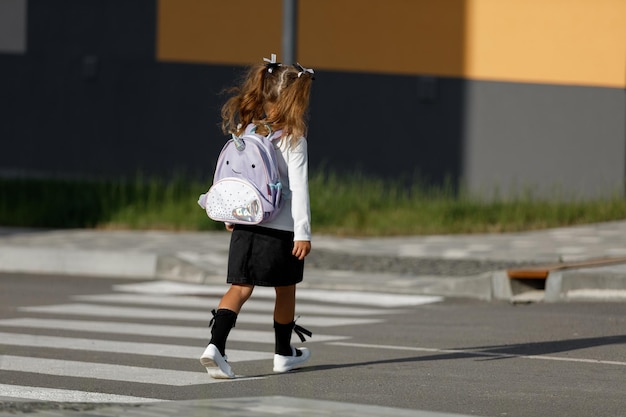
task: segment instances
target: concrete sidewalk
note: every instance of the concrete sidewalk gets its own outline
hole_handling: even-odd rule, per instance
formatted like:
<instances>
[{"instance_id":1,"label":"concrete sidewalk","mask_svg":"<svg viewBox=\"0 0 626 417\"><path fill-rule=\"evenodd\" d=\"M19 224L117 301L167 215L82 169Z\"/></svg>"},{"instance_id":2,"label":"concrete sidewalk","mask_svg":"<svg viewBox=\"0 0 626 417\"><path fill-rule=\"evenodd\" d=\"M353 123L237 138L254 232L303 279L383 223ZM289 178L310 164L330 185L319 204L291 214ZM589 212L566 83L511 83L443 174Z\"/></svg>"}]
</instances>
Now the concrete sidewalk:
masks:
<instances>
[{"instance_id":1,"label":"concrete sidewalk","mask_svg":"<svg viewBox=\"0 0 626 417\"><path fill-rule=\"evenodd\" d=\"M86 417L167 417L190 416L233 417L302 416L366 417L371 416L418 417L469 417L469 415L456 414L371 405L348 403L315 399L297 398L281 396L221 398L201 400L159 402L143 404L117 405L108 405L100 406L90 409L83 404L70 404L67 408L57 407L50 409L27 406L28 413L41 417L56 417L63 416ZM17 414L12 410L6 413L0 412L0 416L13 416ZM20 410L19 405L16 410Z\"/></svg>"},{"instance_id":2,"label":"concrete sidewalk","mask_svg":"<svg viewBox=\"0 0 626 417\"><path fill-rule=\"evenodd\" d=\"M312 253L305 269L305 279L301 287L437 295L478 298L484 300L537 301L556 301L577 299L626 300L626 264L589 268L569 269L552 273L545 282L545 288L527 287L509 279L503 271L503 265L541 264L626 256L626 221L518 233L465 235L446 235L382 238L342 238L326 236L314 236ZM78 274L94 276L131 278L156 278L200 283L223 284L225 279L229 232L108 231L104 230L44 230L0 228L0 272L58 274ZM436 273L420 268L427 260L455 273ZM394 266L401 263L413 264L415 268L400 272ZM337 260L345 259L347 264L337 268ZM336 261L329 264L323 260L332 258ZM480 268L469 268L470 263Z\"/></svg>"}]
</instances>

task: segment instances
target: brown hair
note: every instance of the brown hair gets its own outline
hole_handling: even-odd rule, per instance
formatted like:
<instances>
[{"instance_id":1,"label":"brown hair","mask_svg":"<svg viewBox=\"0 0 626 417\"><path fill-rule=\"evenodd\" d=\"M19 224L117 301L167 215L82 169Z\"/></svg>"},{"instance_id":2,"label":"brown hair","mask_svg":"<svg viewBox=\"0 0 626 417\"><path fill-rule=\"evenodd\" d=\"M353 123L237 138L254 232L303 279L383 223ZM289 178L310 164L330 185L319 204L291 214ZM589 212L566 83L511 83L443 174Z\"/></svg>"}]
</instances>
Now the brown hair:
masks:
<instances>
[{"instance_id":1,"label":"brown hair","mask_svg":"<svg viewBox=\"0 0 626 417\"><path fill-rule=\"evenodd\" d=\"M306 122L312 79L311 75L298 66L272 64L259 64L251 67L240 86L227 90L231 95L222 108L222 129L225 134L232 133L238 134L251 122L259 125L258 132L268 134L265 124L273 130L283 129L284 136L291 135L291 142L295 143L298 138L306 135Z\"/></svg>"}]
</instances>

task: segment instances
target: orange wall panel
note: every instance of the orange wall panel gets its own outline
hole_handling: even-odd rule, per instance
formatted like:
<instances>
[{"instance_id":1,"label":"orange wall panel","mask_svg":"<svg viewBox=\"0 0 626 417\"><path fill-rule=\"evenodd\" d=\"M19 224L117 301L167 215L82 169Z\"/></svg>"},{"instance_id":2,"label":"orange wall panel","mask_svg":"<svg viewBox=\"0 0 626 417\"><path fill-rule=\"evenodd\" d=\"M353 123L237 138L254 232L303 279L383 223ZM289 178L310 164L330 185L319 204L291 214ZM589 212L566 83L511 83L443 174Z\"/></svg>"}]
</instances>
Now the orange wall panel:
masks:
<instances>
[{"instance_id":1,"label":"orange wall panel","mask_svg":"<svg viewBox=\"0 0 626 417\"><path fill-rule=\"evenodd\" d=\"M299 0L298 56L303 65L334 70L419 74L427 73L462 76L463 68L464 0ZM282 0L229 0L158 0L158 15L157 58L164 61L247 64L275 51L280 57L282 20Z\"/></svg>"},{"instance_id":2,"label":"orange wall panel","mask_svg":"<svg viewBox=\"0 0 626 417\"><path fill-rule=\"evenodd\" d=\"M435 74L462 77L464 61L463 41L464 33L464 0L300 0L299 56L303 63L334 70L416 74Z\"/></svg>"},{"instance_id":3,"label":"orange wall panel","mask_svg":"<svg viewBox=\"0 0 626 417\"><path fill-rule=\"evenodd\" d=\"M163 61L189 62L223 64L248 64L269 56L272 52L279 53L281 45L282 0L158 0L157 49L157 59Z\"/></svg>"},{"instance_id":4,"label":"orange wall panel","mask_svg":"<svg viewBox=\"0 0 626 417\"><path fill-rule=\"evenodd\" d=\"M398 74L426 74L484 80L600 86L626 88L626 0L299 0L297 56L302 65L328 70ZM158 0L157 58L162 61L189 62L216 64L249 64L276 52L281 59L282 0Z\"/></svg>"},{"instance_id":5,"label":"orange wall panel","mask_svg":"<svg viewBox=\"0 0 626 417\"><path fill-rule=\"evenodd\" d=\"M479 79L617 87L626 88L626 0L468 0L467 16L466 61L465 75L469 78Z\"/></svg>"}]
</instances>

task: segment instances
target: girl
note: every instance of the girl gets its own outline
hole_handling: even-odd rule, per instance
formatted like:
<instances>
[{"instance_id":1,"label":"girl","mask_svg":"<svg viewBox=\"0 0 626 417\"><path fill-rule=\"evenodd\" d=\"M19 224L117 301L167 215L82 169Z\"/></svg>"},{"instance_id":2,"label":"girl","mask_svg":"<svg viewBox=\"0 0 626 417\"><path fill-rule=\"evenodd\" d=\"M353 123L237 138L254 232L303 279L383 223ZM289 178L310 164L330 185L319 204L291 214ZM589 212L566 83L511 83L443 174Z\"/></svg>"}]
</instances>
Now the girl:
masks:
<instances>
[{"instance_id":1,"label":"girl","mask_svg":"<svg viewBox=\"0 0 626 417\"><path fill-rule=\"evenodd\" d=\"M212 337L200 360L212 378L234 378L235 374L227 361L225 350L226 340L243 305L251 295L255 285L274 287L276 295L273 317L275 336L274 372L286 372L306 362L311 355L307 348L295 348L291 346L291 334L294 330L304 342L303 334L312 334L294 323L296 284L303 280L304 259L311 250L311 237L308 183L308 160L306 134L306 120L313 70L296 65L281 65L273 54L271 60L264 58L265 63L252 66L242 84L229 90L231 96L222 108L222 129L225 134L233 133L240 134L250 122L257 125L257 133L264 134L281 130L283 134L273 142L277 150L284 202L280 213L272 220L256 226L226 224L226 228L232 232L229 253L227 281L231 286L222 298L210 324Z\"/></svg>"}]
</instances>

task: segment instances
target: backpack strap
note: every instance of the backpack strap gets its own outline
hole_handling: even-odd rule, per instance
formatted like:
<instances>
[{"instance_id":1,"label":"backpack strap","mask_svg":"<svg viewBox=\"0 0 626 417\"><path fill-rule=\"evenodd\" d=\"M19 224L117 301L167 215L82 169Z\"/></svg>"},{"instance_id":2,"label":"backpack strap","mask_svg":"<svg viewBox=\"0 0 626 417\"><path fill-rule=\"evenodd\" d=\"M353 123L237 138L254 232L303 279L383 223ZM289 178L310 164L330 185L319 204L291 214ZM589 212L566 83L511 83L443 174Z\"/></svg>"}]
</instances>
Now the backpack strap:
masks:
<instances>
[{"instance_id":1,"label":"backpack strap","mask_svg":"<svg viewBox=\"0 0 626 417\"><path fill-rule=\"evenodd\" d=\"M271 141L273 141L281 137L282 135L282 130L276 130L278 131L271 132L268 138Z\"/></svg>"},{"instance_id":2,"label":"backpack strap","mask_svg":"<svg viewBox=\"0 0 626 417\"><path fill-rule=\"evenodd\" d=\"M269 130L269 134L265 137L270 141L272 141L282 136L282 130L272 131L271 127L269 125L265 125L268 129ZM256 130L258 126L255 124L251 123L246 126L244 133L245 134L256 133Z\"/></svg>"},{"instance_id":3,"label":"backpack strap","mask_svg":"<svg viewBox=\"0 0 626 417\"><path fill-rule=\"evenodd\" d=\"M251 123L247 125L244 131L244 135L245 134L255 133L257 126L256 124Z\"/></svg>"}]
</instances>

